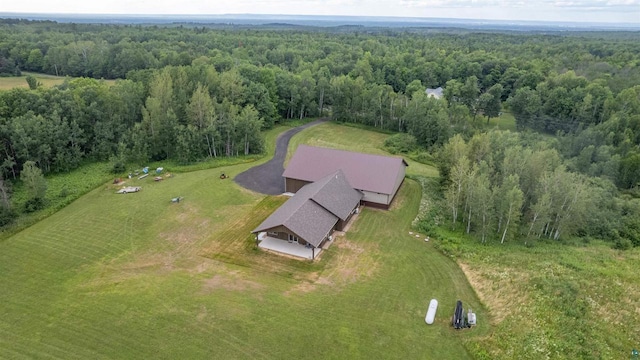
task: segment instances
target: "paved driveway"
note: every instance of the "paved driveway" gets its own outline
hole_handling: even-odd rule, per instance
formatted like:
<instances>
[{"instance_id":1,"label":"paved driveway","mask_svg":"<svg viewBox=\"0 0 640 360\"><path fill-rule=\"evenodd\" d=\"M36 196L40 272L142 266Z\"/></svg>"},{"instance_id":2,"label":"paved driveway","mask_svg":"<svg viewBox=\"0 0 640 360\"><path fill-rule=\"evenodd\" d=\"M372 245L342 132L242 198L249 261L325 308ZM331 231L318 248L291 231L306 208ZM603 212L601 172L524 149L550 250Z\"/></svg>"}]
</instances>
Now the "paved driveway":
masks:
<instances>
[{"instance_id":1,"label":"paved driveway","mask_svg":"<svg viewBox=\"0 0 640 360\"><path fill-rule=\"evenodd\" d=\"M283 164L286 157L288 145L291 137L306 128L320 124L328 119L320 119L289 130L279 136L276 141L275 155L272 159L262 165L256 166L244 172L237 175L234 179L235 182L246 188L260 193L272 195L282 194L284 191L284 179L282 176L284 169Z\"/></svg>"}]
</instances>

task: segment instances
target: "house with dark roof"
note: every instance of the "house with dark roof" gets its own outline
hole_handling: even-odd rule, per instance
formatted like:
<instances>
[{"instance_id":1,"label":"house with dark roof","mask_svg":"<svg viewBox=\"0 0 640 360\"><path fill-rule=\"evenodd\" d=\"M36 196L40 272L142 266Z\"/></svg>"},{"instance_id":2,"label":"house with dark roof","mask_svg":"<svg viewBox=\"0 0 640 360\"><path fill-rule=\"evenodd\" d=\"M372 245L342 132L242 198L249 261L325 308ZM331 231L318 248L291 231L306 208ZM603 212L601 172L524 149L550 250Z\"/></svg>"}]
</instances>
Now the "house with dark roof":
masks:
<instances>
[{"instance_id":1,"label":"house with dark roof","mask_svg":"<svg viewBox=\"0 0 640 360\"><path fill-rule=\"evenodd\" d=\"M334 230L342 230L354 213L356 213L363 196L362 192L354 189L349 183L343 171L339 169L313 182L304 185L288 200L254 230L258 247L300 257L314 259L319 253L322 247L329 239Z\"/></svg>"},{"instance_id":2,"label":"house with dark roof","mask_svg":"<svg viewBox=\"0 0 640 360\"><path fill-rule=\"evenodd\" d=\"M368 154L332 149L300 145L295 152L283 174L286 192L296 193L305 186L339 170L343 172L348 182L353 188L362 192L363 196L362 200L365 205L381 208L388 209L404 180L407 164L405 160L401 158Z\"/></svg>"}]
</instances>

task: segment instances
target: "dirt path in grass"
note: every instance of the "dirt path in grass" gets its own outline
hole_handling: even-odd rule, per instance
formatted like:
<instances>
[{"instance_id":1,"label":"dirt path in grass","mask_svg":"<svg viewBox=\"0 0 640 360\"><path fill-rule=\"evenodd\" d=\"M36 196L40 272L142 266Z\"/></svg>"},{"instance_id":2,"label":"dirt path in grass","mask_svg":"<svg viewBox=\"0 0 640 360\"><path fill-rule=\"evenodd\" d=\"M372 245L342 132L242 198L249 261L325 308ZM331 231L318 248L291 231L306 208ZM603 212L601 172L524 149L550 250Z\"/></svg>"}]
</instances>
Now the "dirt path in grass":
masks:
<instances>
[{"instance_id":1,"label":"dirt path in grass","mask_svg":"<svg viewBox=\"0 0 640 360\"><path fill-rule=\"evenodd\" d=\"M291 138L300 131L309 127L317 125L328 120L328 118L323 118L289 130L279 136L276 141L276 147L274 157L270 160L262 165L256 166L238 175L234 179L235 182L245 188L261 193L271 195L283 194L284 190L284 179L281 177L284 170L283 164L286 157L288 145Z\"/></svg>"}]
</instances>

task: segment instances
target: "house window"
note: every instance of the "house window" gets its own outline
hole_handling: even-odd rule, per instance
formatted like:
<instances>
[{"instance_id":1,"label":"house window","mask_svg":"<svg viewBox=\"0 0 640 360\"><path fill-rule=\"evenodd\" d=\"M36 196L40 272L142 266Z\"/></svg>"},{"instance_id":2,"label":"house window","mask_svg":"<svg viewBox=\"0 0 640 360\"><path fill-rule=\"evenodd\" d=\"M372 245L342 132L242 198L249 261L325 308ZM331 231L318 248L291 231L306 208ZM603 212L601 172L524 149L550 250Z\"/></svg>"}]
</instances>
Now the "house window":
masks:
<instances>
[{"instance_id":1,"label":"house window","mask_svg":"<svg viewBox=\"0 0 640 360\"><path fill-rule=\"evenodd\" d=\"M293 234L288 234L288 240L289 242L293 242L298 243L298 237L291 235Z\"/></svg>"},{"instance_id":2,"label":"house window","mask_svg":"<svg viewBox=\"0 0 640 360\"><path fill-rule=\"evenodd\" d=\"M278 232L274 232L273 231L266 233L269 235L267 236L272 236L276 237L278 236Z\"/></svg>"}]
</instances>

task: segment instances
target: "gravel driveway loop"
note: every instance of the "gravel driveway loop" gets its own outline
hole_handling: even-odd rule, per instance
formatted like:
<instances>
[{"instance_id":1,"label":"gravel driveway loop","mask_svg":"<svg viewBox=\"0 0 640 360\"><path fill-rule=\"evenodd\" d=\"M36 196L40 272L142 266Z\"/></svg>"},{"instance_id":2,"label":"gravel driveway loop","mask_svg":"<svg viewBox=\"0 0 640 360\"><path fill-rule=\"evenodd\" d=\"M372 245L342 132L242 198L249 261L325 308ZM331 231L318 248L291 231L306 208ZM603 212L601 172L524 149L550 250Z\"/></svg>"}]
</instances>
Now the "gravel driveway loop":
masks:
<instances>
[{"instance_id":1,"label":"gravel driveway loop","mask_svg":"<svg viewBox=\"0 0 640 360\"><path fill-rule=\"evenodd\" d=\"M283 165L287 152L289 142L292 136L304 129L321 123L329 119L323 118L289 130L279 136L276 141L276 148L274 157L267 162L261 165L253 167L244 172L237 175L234 179L235 182L243 187L263 194L274 195L282 194L284 191L284 179L282 176L284 169Z\"/></svg>"}]
</instances>

